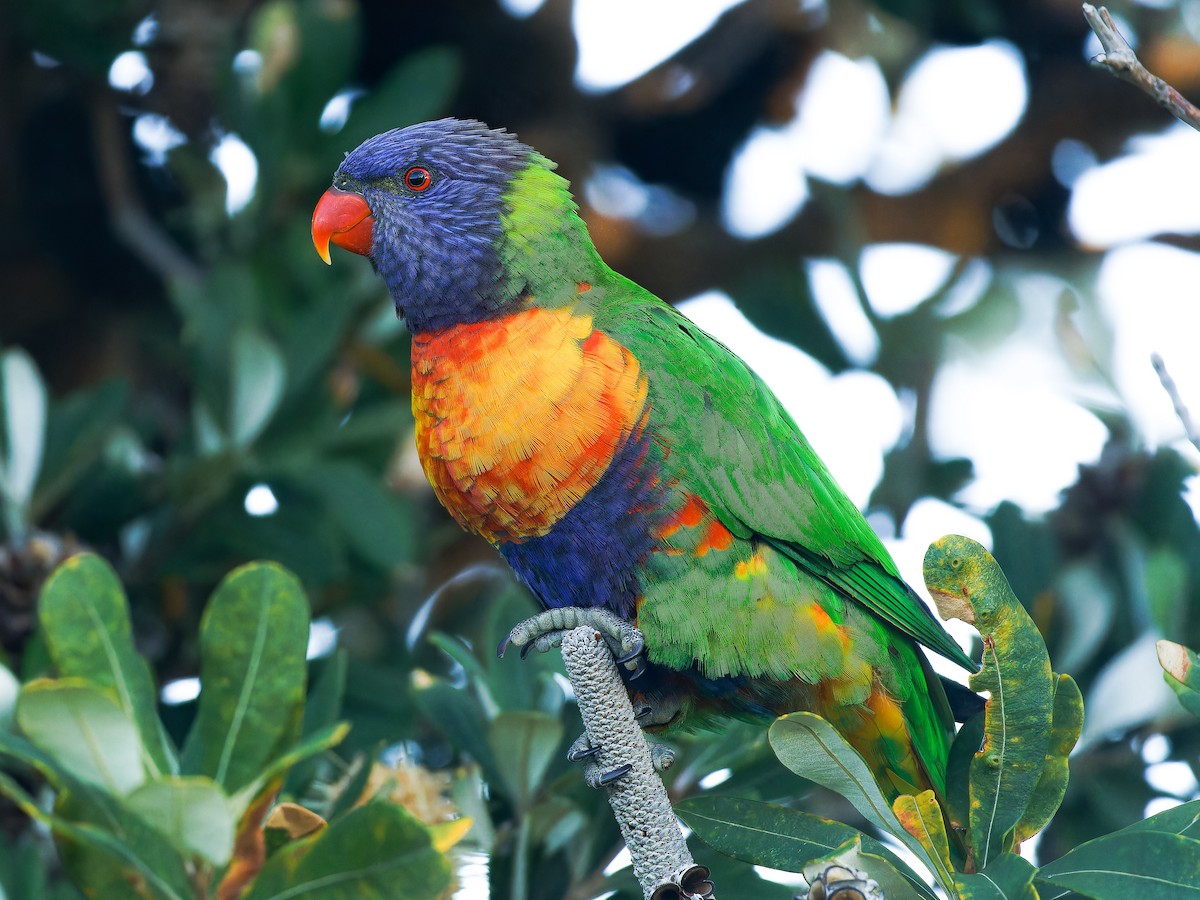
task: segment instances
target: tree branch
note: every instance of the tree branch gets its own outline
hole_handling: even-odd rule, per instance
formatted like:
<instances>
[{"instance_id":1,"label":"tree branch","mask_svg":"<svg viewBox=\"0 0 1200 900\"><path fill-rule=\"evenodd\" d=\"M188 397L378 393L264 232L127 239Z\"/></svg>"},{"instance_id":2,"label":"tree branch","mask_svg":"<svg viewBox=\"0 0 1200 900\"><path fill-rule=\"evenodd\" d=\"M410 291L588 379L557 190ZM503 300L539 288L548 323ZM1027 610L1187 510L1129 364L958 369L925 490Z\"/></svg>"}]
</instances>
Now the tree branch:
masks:
<instances>
[{"instance_id":1,"label":"tree branch","mask_svg":"<svg viewBox=\"0 0 1200 900\"><path fill-rule=\"evenodd\" d=\"M580 626L565 634L561 646L565 669L574 689L588 741L596 750L589 767L591 773L615 770L627 765L631 769L613 782L603 785L631 857L634 871L647 900L671 900L696 896L712 898L707 869L694 863L661 779L654 769L651 750L636 719L607 643L592 627Z\"/></svg>"},{"instance_id":2,"label":"tree branch","mask_svg":"<svg viewBox=\"0 0 1200 900\"><path fill-rule=\"evenodd\" d=\"M199 282L203 271L183 251L148 213L141 201L129 163L120 114L112 99L103 94L93 100L94 144L101 185L114 232L126 247L148 267L166 281Z\"/></svg>"},{"instance_id":3,"label":"tree branch","mask_svg":"<svg viewBox=\"0 0 1200 900\"><path fill-rule=\"evenodd\" d=\"M1100 41L1103 52L1092 61L1107 67L1113 75L1136 86L1154 98L1157 103L1194 129L1200 130L1200 110L1163 79L1150 73L1142 64L1126 40L1119 32L1106 8L1083 3L1082 8L1085 19Z\"/></svg>"},{"instance_id":4,"label":"tree branch","mask_svg":"<svg viewBox=\"0 0 1200 900\"><path fill-rule=\"evenodd\" d=\"M1164 361L1160 354L1154 352L1151 356L1151 362L1162 385L1172 402L1177 417L1181 423L1188 441L1198 450L1200 450L1200 432L1191 416L1188 408L1181 397L1177 386L1167 369Z\"/></svg>"}]
</instances>

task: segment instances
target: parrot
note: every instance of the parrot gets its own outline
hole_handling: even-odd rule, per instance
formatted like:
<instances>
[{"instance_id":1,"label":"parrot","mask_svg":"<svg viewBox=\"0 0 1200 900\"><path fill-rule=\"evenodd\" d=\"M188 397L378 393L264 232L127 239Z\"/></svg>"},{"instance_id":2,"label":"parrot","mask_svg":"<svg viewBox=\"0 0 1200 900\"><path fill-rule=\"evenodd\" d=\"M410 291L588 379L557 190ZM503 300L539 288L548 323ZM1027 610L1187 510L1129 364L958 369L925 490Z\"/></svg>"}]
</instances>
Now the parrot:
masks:
<instances>
[{"instance_id":1,"label":"parrot","mask_svg":"<svg viewBox=\"0 0 1200 900\"><path fill-rule=\"evenodd\" d=\"M886 548L778 400L751 367L671 305L605 265L555 164L509 132L472 120L448 118L392 130L370 138L345 156L313 212L312 239L327 265L333 245L369 258L411 334L412 407L419 460L438 499L461 526L489 541L546 610L537 628L512 632L523 646L564 623L594 623L642 656L626 685L646 731L719 727L726 717L762 721L799 710L824 717L866 761L889 800L930 789L942 797L954 716L942 685L919 644L972 671L977 668L900 574Z\"/></svg>"}]
</instances>

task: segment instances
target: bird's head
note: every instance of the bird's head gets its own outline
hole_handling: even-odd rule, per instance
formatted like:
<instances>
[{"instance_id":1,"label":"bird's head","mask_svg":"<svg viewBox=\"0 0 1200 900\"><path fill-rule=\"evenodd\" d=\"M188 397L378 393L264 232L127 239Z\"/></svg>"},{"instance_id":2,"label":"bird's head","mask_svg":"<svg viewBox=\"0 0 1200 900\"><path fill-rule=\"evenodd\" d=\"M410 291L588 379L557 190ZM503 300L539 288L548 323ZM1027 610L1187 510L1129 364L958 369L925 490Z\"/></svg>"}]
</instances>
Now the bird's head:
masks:
<instances>
[{"instance_id":1,"label":"bird's head","mask_svg":"<svg viewBox=\"0 0 1200 900\"><path fill-rule=\"evenodd\" d=\"M508 133L470 120L444 119L386 132L369 139L345 157L313 213L312 234L317 251L328 264L330 243L368 257L386 282L397 309L413 332L484 320L511 311L537 294L538 302L554 302L559 285L588 279L574 270L590 266L596 258L564 179L553 173L553 164Z\"/></svg>"}]
</instances>

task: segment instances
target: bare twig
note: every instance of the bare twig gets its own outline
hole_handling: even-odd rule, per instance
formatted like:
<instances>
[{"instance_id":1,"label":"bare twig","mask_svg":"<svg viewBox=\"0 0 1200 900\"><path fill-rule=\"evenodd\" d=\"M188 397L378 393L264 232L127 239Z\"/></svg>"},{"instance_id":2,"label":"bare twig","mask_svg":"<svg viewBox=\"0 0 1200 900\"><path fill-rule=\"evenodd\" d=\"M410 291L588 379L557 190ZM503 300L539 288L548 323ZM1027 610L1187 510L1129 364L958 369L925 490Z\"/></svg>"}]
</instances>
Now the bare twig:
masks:
<instances>
[{"instance_id":1,"label":"bare twig","mask_svg":"<svg viewBox=\"0 0 1200 900\"><path fill-rule=\"evenodd\" d=\"M592 627L580 626L565 634L561 647L565 667L576 696L588 741L596 750L592 759L593 772L630 767L625 774L603 786L632 859L633 869L647 900L666 900L696 896L711 897L711 885L707 881L708 871L694 863L660 777L654 769L651 750L636 719L607 643Z\"/></svg>"},{"instance_id":2,"label":"bare twig","mask_svg":"<svg viewBox=\"0 0 1200 900\"><path fill-rule=\"evenodd\" d=\"M127 248L166 281L198 282L202 276L202 271L147 212L141 200L129 162L119 112L114 101L105 96L98 98L93 104L94 143L101 184L114 231Z\"/></svg>"},{"instance_id":3,"label":"bare twig","mask_svg":"<svg viewBox=\"0 0 1200 900\"><path fill-rule=\"evenodd\" d=\"M1200 451L1200 432L1192 418L1189 411L1180 394L1177 386L1167 369L1164 361L1160 354L1154 352L1151 356L1151 362L1162 385L1172 402L1176 415L1183 426L1187 439L1196 449Z\"/></svg>"},{"instance_id":4,"label":"bare twig","mask_svg":"<svg viewBox=\"0 0 1200 900\"><path fill-rule=\"evenodd\" d=\"M1200 130L1200 110L1163 79L1150 73L1141 63L1128 43L1116 28L1110 15L1105 7L1098 8L1083 2L1082 9L1086 20L1100 41L1103 52L1095 58L1095 62L1108 68L1115 76L1136 86L1154 98L1157 103L1194 129Z\"/></svg>"}]
</instances>

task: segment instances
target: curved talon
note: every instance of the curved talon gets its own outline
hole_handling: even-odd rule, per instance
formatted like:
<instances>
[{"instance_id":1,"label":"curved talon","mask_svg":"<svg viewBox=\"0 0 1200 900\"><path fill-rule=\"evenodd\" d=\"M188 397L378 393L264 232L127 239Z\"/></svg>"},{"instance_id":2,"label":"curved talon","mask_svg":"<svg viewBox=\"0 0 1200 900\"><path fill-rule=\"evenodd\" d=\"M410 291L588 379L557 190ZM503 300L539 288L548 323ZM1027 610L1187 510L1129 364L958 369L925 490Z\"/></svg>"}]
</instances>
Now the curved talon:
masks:
<instances>
[{"instance_id":1,"label":"curved talon","mask_svg":"<svg viewBox=\"0 0 1200 900\"><path fill-rule=\"evenodd\" d=\"M573 747L567 752L567 758L573 762L578 762L586 758L597 755L601 749L599 746L588 746L587 749L578 750Z\"/></svg>"},{"instance_id":2,"label":"curved talon","mask_svg":"<svg viewBox=\"0 0 1200 900\"><path fill-rule=\"evenodd\" d=\"M634 716L635 720L640 721L648 717L653 714L653 707L649 706L643 706Z\"/></svg>"},{"instance_id":3,"label":"curved talon","mask_svg":"<svg viewBox=\"0 0 1200 900\"><path fill-rule=\"evenodd\" d=\"M511 632L501 640L497 647L496 654L497 658L503 658L512 637L512 633Z\"/></svg>"},{"instance_id":4,"label":"curved talon","mask_svg":"<svg viewBox=\"0 0 1200 900\"><path fill-rule=\"evenodd\" d=\"M633 681L642 676L648 670L644 656L639 656L637 659L638 664L633 671L625 676L625 680L628 682Z\"/></svg>"},{"instance_id":5,"label":"curved talon","mask_svg":"<svg viewBox=\"0 0 1200 900\"><path fill-rule=\"evenodd\" d=\"M616 665L623 665L637 658L643 654L644 650L644 643L640 640L633 642L633 647L629 651L615 659Z\"/></svg>"},{"instance_id":6,"label":"curved talon","mask_svg":"<svg viewBox=\"0 0 1200 900\"><path fill-rule=\"evenodd\" d=\"M597 780L599 785L606 786L615 782L629 773L632 769L632 765L628 764L624 764L613 769L598 776Z\"/></svg>"},{"instance_id":7,"label":"curved talon","mask_svg":"<svg viewBox=\"0 0 1200 900\"><path fill-rule=\"evenodd\" d=\"M524 660L536 648L536 641L527 644L522 647L520 653L520 659Z\"/></svg>"}]
</instances>

